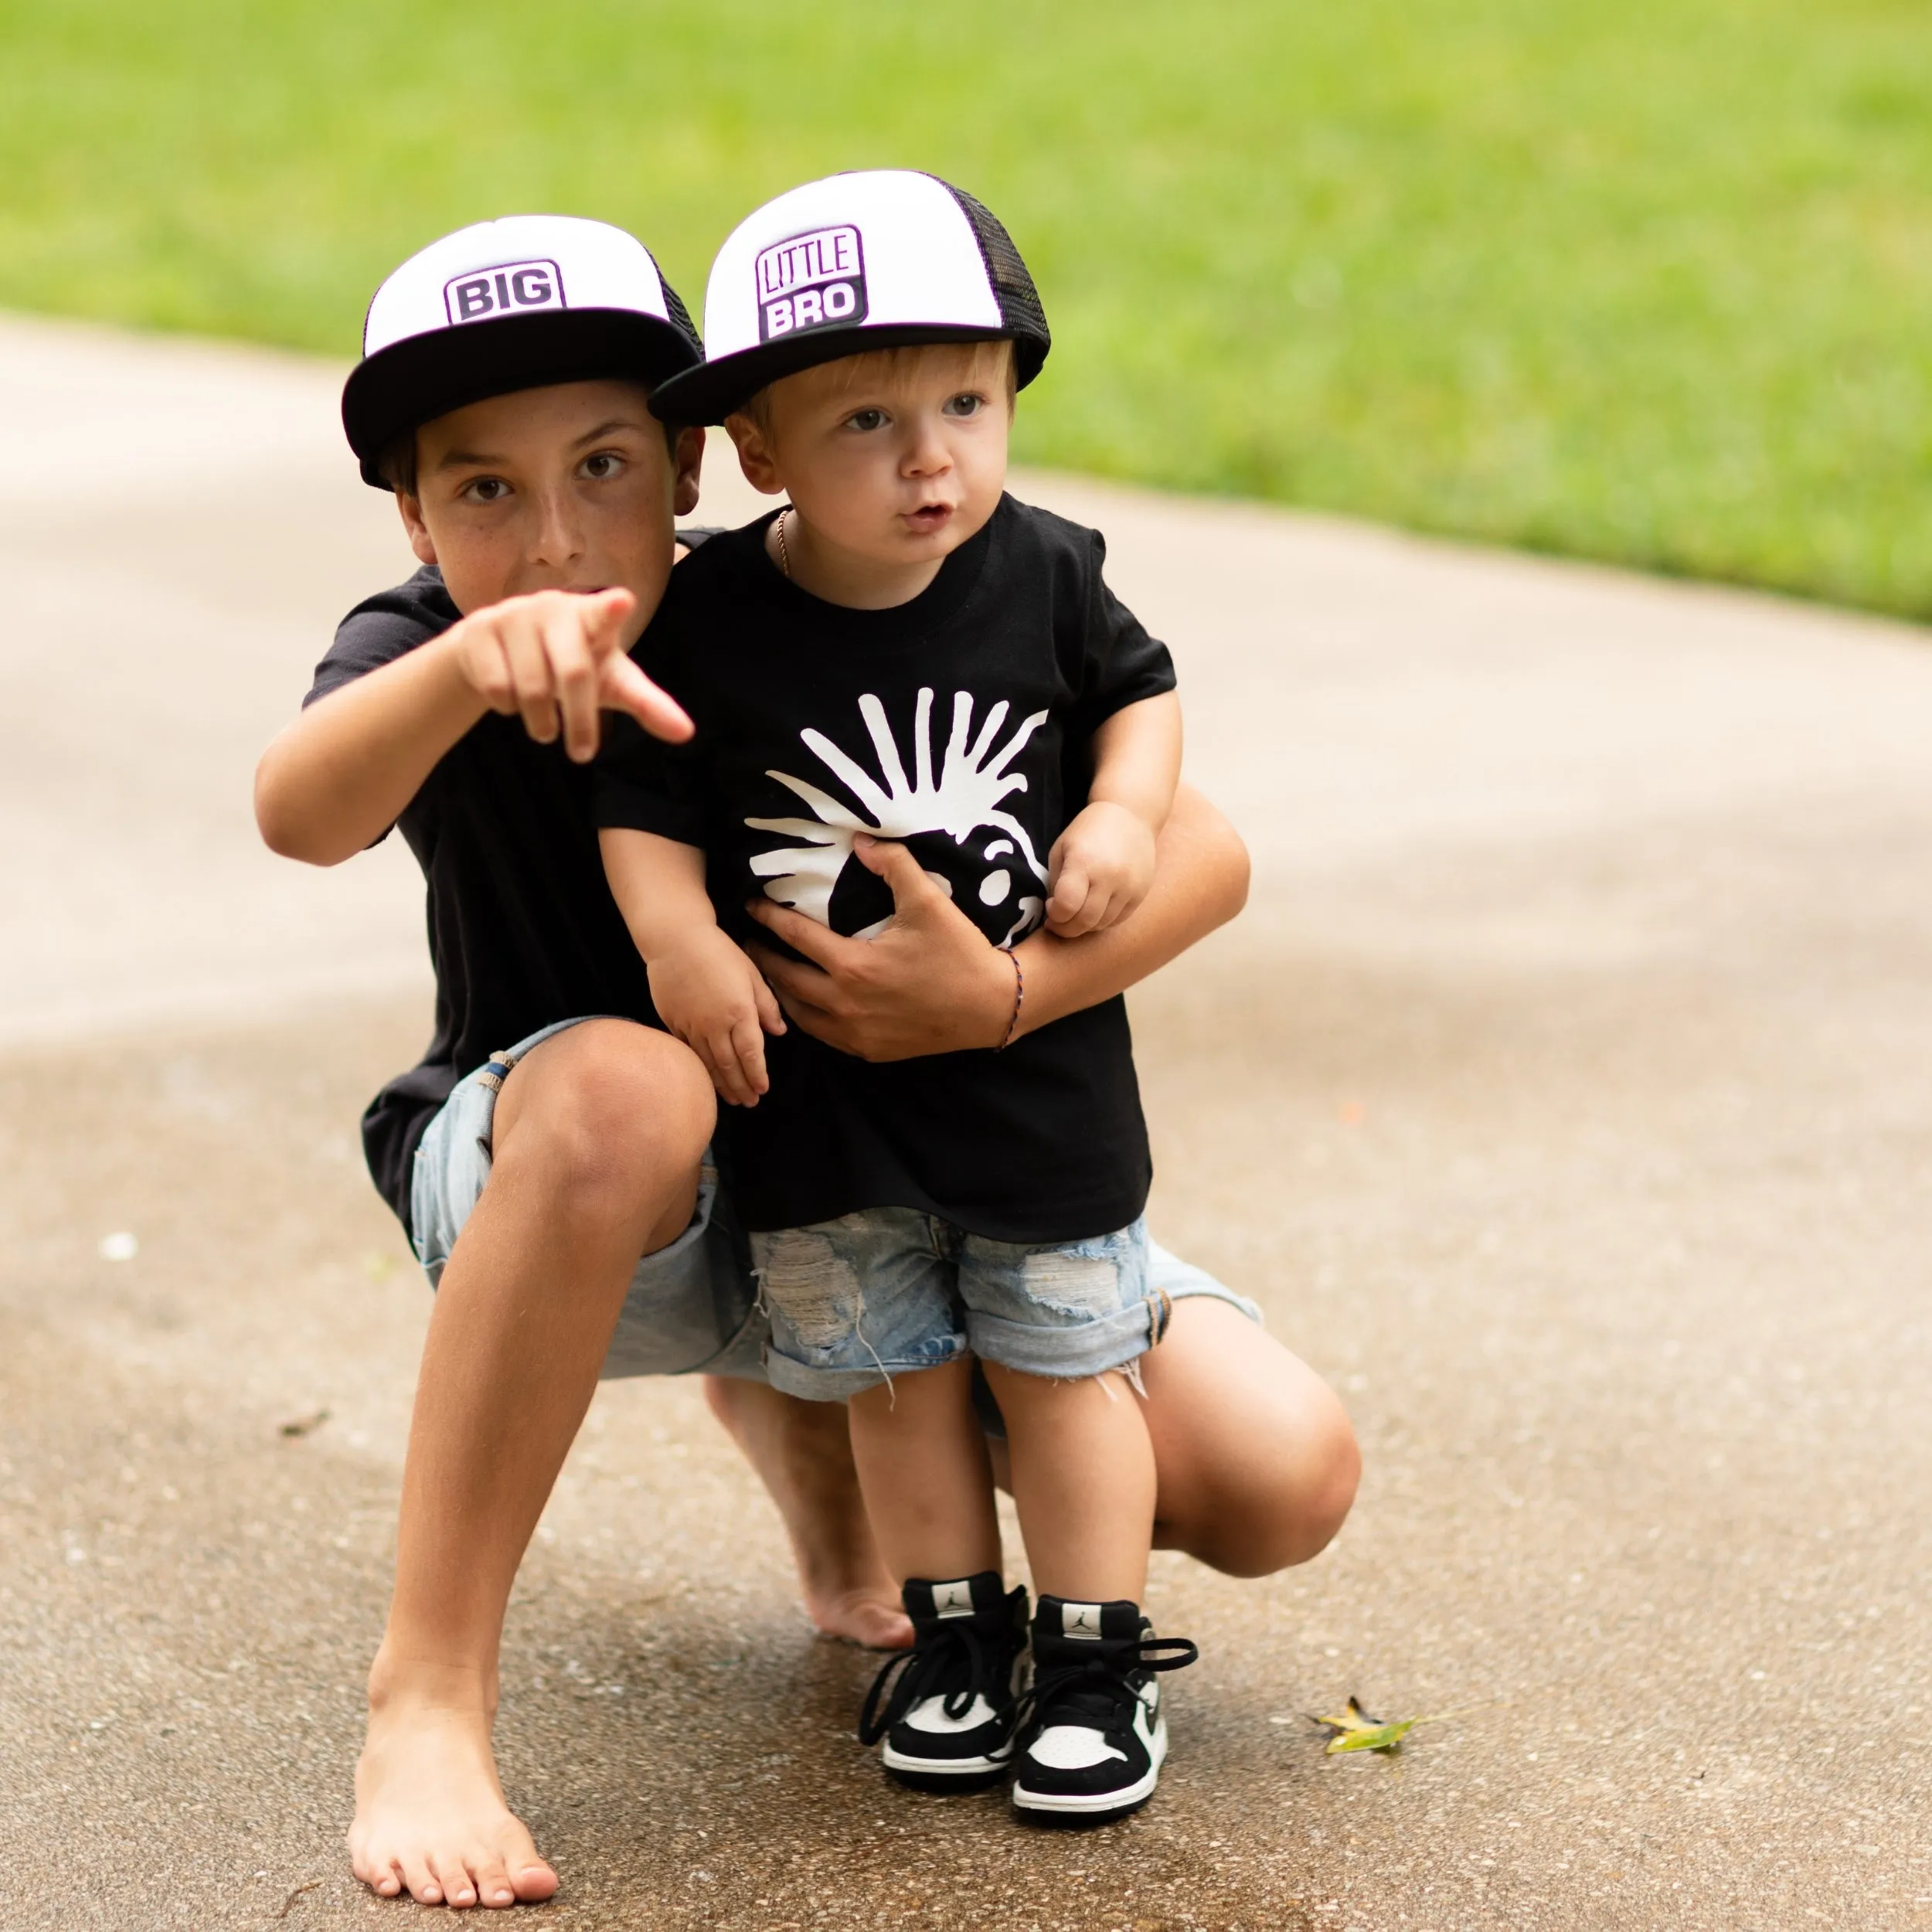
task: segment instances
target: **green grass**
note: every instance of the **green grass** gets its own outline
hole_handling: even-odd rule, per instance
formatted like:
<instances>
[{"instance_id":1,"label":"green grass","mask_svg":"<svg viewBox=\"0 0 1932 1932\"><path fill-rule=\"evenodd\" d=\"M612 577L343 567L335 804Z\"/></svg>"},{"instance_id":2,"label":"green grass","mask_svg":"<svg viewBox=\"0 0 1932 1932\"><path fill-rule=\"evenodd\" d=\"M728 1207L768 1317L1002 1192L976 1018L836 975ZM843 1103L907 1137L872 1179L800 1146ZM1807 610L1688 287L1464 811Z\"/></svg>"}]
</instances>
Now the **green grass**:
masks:
<instances>
[{"instance_id":1,"label":"green grass","mask_svg":"<svg viewBox=\"0 0 1932 1932\"><path fill-rule=\"evenodd\" d=\"M1019 442L1026 458L1179 487L1330 507L1417 526L1932 616L1932 15L1921 0L1070 0L917 8L828 0L801 5L422 0L0 0L0 303L352 352L368 292L393 262L446 228L491 213L543 207L605 216L644 235L696 308L711 248L756 201L817 172L873 164L922 165L960 181L1002 215L1036 271L1058 344L1045 379L1022 400Z\"/></svg>"}]
</instances>

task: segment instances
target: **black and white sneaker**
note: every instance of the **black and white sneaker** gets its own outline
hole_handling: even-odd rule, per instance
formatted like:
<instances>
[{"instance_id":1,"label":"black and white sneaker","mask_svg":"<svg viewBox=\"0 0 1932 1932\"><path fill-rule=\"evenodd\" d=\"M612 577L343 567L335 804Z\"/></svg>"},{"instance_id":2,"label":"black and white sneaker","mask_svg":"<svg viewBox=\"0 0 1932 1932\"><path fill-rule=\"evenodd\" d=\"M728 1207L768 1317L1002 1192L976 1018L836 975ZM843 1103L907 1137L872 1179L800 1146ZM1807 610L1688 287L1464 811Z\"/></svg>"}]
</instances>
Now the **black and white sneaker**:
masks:
<instances>
[{"instance_id":1,"label":"black and white sneaker","mask_svg":"<svg viewBox=\"0 0 1932 1932\"><path fill-rule=\"evenodd\" d=\"M873 1683L861 1713L858 1737L866 1745L884 1739L882 1762L890 1776L913 1788L939 1791L968 1791L995 1783L1004 1776L1010 1760L1026 1655L1028 1599L1023 1587L1007 1593L997 1571L949 1582L908 1580L902 1598L915 1631L913 1648L889 1661Z\"/></svg>"},{"instance_id":2,"label":"black and white sneaker","mask_svg":"<svg viewBox=\"0 0 1932 1932\"><path fill-rule=\"evenodd\" d=\"M1167 1732L1156 1674L1185 1667L1197 1660L1198 1648L1186 1638L1159 1638L1131 1601L1080 1603L1041 1595L1032 1633L1033 1682L1023 1703L1011 1799L1020 1817L1039 1823L1096 1823L1123 1816L1145 1804L1155 1788L1166 1750Z\"/></svg>"}]
</instances>

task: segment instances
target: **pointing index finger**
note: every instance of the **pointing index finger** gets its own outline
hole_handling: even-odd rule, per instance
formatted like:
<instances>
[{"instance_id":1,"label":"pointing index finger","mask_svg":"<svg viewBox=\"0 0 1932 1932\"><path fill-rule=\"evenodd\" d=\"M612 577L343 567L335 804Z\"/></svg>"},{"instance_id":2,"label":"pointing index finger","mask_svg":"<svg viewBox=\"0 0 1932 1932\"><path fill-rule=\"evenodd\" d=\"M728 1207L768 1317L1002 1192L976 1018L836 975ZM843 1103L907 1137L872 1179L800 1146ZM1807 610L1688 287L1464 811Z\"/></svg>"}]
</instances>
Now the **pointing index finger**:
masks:
<instances>
[{"instance_id":1,"label":"pointing index finger","mask_svg":"<svg viewBox=\"0 0 1932 1932\"><path fill-rule=\"evenodd\" d=\"M601 675L601 702L608 708L621 710L632 716L649 734L669 743L683 743L695 735L694 723L678 702L648 677L627 654L617 653L606 659Z\"/></svg>"},{"instance_id":2,"label":"pointing index finger","mask_svg":"<svg viewBox=\"0 0 1932 1932\"><path fill-rule=\"evenodd\" d=\"M587 639L594 654L600 657L621 645L624 622L636 607L636 599L633 593L621 586L614 586L590 596L585 624Z\"/></svg>"}]
</instances>

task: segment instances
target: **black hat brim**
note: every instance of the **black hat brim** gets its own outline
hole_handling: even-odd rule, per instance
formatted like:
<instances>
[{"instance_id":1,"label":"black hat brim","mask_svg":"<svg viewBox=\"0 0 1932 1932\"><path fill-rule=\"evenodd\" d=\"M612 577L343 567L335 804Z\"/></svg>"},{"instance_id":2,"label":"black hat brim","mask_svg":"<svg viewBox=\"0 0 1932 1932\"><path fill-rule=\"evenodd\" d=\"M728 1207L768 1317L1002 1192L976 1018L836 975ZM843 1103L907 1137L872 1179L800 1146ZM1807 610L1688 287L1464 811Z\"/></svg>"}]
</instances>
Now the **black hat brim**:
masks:
<instances>
[{"instance_id":1,"label":"black hat brim","mask_svg":"<svg viewBox=\"0 0 1932 1932\"><path fill-rule=\"evenodd\" d=\"M343 426L366 481L378 488L389 488L375 465L396 438L445 414L492 396L570 382L614 379L641 382L653 389L698 363L699 352L692 340L672 322L631 311L588 308L488 319L403 338L359 362L345 382L342 403Z\"/></svg>"},{"instance_id":2,"label":"black hat brim","mask_svg":"<svg viewBox=\"0 0 1932 1932\"><path fill-rule=\"evenodd\" d=\"M932 324L895 324L810 331L707 362L664 380L653 392L650 407L660 419L675 424L721 423L763 388L781 378L835 360L880 349L940 343L1012 340L1015 345L1017 386L1024 388L1039 374L1050 345L1043 338L1006 329Z\"/></svg>"}]
</instances>

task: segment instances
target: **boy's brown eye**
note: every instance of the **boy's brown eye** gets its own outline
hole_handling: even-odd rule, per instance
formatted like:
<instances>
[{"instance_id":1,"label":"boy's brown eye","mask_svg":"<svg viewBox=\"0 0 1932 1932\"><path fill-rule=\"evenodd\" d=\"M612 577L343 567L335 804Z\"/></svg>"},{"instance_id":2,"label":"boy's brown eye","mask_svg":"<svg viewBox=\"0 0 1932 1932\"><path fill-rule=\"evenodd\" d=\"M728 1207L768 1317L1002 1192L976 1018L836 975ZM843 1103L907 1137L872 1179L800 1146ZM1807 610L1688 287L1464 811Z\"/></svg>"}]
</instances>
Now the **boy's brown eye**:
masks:
<instances>
[{"instance_id":1,"label":"boy's brown eye","mask_svg":"<svg viewBox=\"0 0 1932 1932\"><path fill-rule=\"evenodd\" d=\"M862 433L867 433L879 428L886 420L884 411L876 409L868 409L855 413L849 420L849 426Z\"/></svg>"},{"instance_id":2,"label":"boy's brown eye","mask_svg":"<svg viewBox=\"0 0 1932 1932\"><path fill-rule=\"evenodd\" d=\"M606 452L595 454L586 459L583 467L587 475L593 480L607 480L617 474L621 467L621 460L615 453Z\"/></svg>"}]
</instances>

